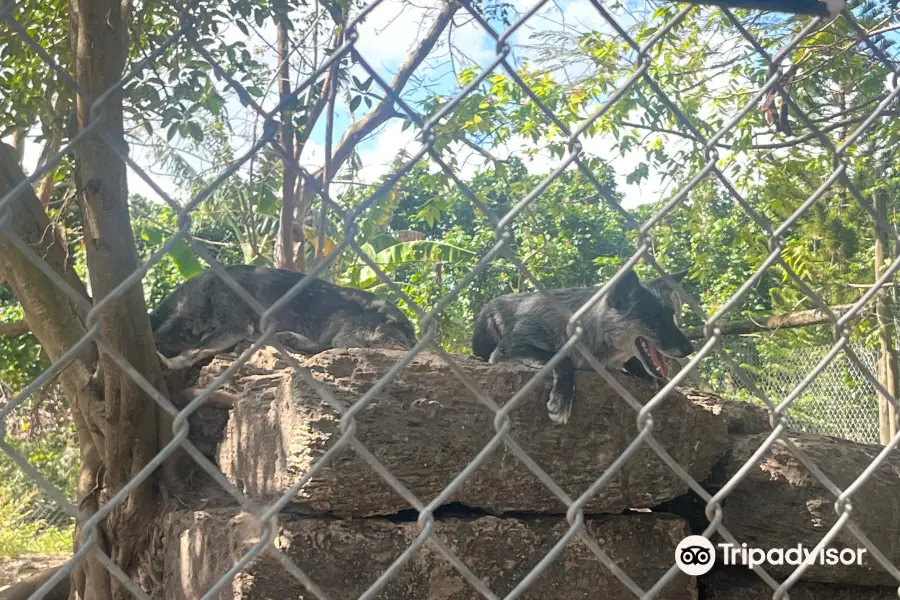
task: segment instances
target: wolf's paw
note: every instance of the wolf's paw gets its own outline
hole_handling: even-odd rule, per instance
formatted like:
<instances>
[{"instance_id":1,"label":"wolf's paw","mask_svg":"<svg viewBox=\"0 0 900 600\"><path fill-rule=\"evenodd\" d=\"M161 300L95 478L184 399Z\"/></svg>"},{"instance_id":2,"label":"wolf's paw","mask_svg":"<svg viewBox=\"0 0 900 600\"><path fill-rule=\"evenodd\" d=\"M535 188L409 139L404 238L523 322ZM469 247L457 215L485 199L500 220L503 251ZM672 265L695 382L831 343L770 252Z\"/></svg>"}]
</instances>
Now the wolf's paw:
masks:
<instances>
[{"instance_id":1,"label":"wolf's paw","mask_svg":"<svg viewBox=\"0 0 900 600\"><path fill-rule=\"evenodd\" d=\"M550 397L547 403L547 407L550 419L555 423L563 425L567 423L571 414L572 404L572 398L559 393L555 390L550 392Z\"/></svg>"},{"instance_id":2,"label":"wolf's paw","mask_svg":"<svg viewBox=\"0 0 900 600\"><path fill-rule=\"evenodd\" d=\"M182 370L192 365L185 356L181 355L172 358L168 358L161 353L157 351L161 364L169 370Z\"/></svg>"},{"instance_id":3,"label":"wolf's paw","mask_svg":"<svg viewBox=\"0 0 900 600\"><path fill-rule=\"evenodd\" d=\"M279 331L274 334L276 341L287 348L298 353L314 355L324 350L321 346L303 335L290 331Z\"/></svg>"}]
</instances>

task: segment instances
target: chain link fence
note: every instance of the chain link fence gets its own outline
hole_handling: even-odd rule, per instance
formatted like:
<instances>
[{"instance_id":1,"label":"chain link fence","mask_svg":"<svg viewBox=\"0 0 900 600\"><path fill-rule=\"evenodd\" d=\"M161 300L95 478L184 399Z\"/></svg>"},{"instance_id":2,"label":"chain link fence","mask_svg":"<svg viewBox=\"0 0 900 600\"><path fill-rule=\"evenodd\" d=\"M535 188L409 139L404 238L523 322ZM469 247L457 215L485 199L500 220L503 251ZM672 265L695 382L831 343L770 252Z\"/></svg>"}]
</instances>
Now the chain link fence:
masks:
<instances>
[{"instance_id":1,"label":"chain link fence","mask_svg":"<svg viewBox=\"0 0 900 600\"><path fill-rule=\"evenodd\" d=\"M804 391L793 403L787 414L787 422L792 429L808 433L833 436L862 443L879 443L879 419L878 392L876 386L866 378L864 369L874 374L879 357L878 352L857 341L848 345L858 357L862 368L844 355L838 355ZM757 351L757 341L753 339L731 339L728 344L733 359L745 371L747 378L773 401L782 402L827 355L831 348L823 346L805 347L777 361L766 358ZM752 390L730 374L722 361L712 357L700 366L699 372L705 381L716 381L710 386L724 397L742 401L754 401Z\"/></svg>"},{"instance_id":2,"label":"chain link fence","mask_svg":"<svg viewBox=\"0 0 900 600\"><path fill-rule=\"evenodd\" d=\"M277 140L281 105L265 111L200 42L194 27L194 2L185 4L177 31L132 66L112 89L90 101L91 122L65 147L0 201L0 232L86 314L86 335L0 410L0 423L38 388L57 377L81 348L94 343L174 419L174 439L91 516L62 495L0 435L0 449L80 523L84 541L71 560L31 597L42 598L90 553L136 598L149 598L99 547L101 522L181 447L247 511L257 519L263 532L257 543L203 596L210 599L223 590L261 552L273 554L311 597L327 598L311 574L285 556L274 544L277 516L295 494L340 451L355 452L418 512L419 536L361 597L373 598L426 543L438 551L485 599L498 597L435 532L435 511L502 445L520 459L567 507L568 531L506 598L519 597L576 537L638 598L652 598L679 572L675 564L652 586L640 587L608 554L603 541L593 538L586 527L583 506L643 447L650 447L705 503L710 526L702 533L708 538L717 533L730 543L741 545L723 525L724 501L748 472L750 464L712 496L655 439L653 413L690 372L709 356L718 355L741 383L772 411L774 427L756 456L780 440L836 498L834 509L840 517L821 542L827 545L841 530L849 530L884 569L900 581L900 572L855 524L852 509L854 495L900 441L896 436L856 480L843 487L830 480L805 453L783 436L790 423L787 410L840 358L874 388L883 390L871 371L871 363L850 343L851 321L900 267L900 259L893 261L875 285L860 297L854 308L839 318L782 257L791 229L832 186L844 188L892 241L900 240L894 228L875 213L871 198L851 182L848 149L888 108L900 91L896 84L897 67L839 2L796 2L817 12L774 52L761 46L732 11L721 8L727 23L742 34L764 64L771 66L770 75L738 113L730 116L710 135L699 129L648 73L660 40L697 6L686 4L650 38L637 42L600 2L590 4L632 52L634 72L577 127L569 127L546 106L509 63L511 37L545 2L539 2L501 32L467 1L457 5L497 43L494 59L475 79L433 115L420 115L399 95L357 48L358 25L384 1L373 0L353 16L344 29L343 40L312 74L292 90L293 99L303 93L340 60L351 56L419 130L424 144L358 206L346 212L302 165L283 151ZM318 199L343 220L343 238L309 273L318 277L341 251L351 250L419 316L420 342L350 408L343 405L276 341L271 315L309 287L312 277L304 279L272 307L261 306L190 235L192 210L266 145L273 149L317 190ZM78 143L89 138L105 142L179 214L178 230L143 266L90 305L16 233L9 210L24 192ZM112 300L139 284L149 269L183 240L259 315L262 335L200 395L180 411L100 335L99 316ZM100 126L110 94L123 88L176 44L189 47L212 65L217 77L239 91L244 103L259 113L266 125L265 134L185 206L175 201ZM246 497L187 439L187 419L261 347L276 346L304 380L340 415L342 437L277 502L261 507ZM356 438L357 416L419 352L433 352L447 364L463 385L495 414L495 436L436 498L417 498ZM415 304L357 244L358 221L376 199L421 160L427 159L441 169L495 227L497 240L466 278L430 310ZM489 262L501 256L516 264L526 279L569 319L569 339L561 351L537 373L526 387L502 405L477 386L436 342L436 318ZM568 139L566 151L546 180L523 196L506 214L495 215L452 169L448 157L435 147L435 129L494 69L504 72ZM576 351L633 408L636 426L632 443L579 497L573 497L562 490L510 435L510 414L566 354ZM516 220L556 177L571 167L596 184L598 195L621 214L638 235L633 254L582 309L571 315L511 251L512 228ZM705 324L706 339L685 367L647 403L642 404L592 356L583 339L582 316L640 261L651 264ZM676 126L702 142L702 169L656 214L639 224L600 183L583 157L583 139L590 126L635 85L656 96L668 110ZM688 198L694 188L705 178L716 178L770 239L770 254L734 296L713 314L706 314L699 301L663 271L651 252L654 227ZM723 337L718 327L751 287L774 265L779 266L816 306L833 317L835 343L801 379L780 382L794 388L784 399L774 397L726 353L719 352ZM739 191L720 166L719 141L771 91L777 89L793 116L807 128L834 162L832 175L783 223L769 223ZM802 40L832 18L844 20L859 36L858 43L894 73L887 95L836 145L785 91L777 68ZM4 34L18 36L78 94L84 93L72 78L17 20L18 5L5 1L0 12ZM760 566L753 569L780 597L800 579L808 565L801 565L782 583Z\"/></svg>"}]
</instances>

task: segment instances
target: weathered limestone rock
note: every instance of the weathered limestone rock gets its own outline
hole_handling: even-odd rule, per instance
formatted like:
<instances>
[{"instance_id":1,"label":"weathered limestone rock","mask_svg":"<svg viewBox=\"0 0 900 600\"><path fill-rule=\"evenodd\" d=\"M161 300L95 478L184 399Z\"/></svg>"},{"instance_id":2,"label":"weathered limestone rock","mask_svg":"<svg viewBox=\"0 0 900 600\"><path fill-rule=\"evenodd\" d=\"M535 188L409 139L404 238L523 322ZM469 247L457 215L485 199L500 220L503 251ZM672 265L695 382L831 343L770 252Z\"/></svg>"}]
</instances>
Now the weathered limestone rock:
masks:
<instances>
[{"instance_id":1,"label":"weathered limestone rock","mask_svg":"<svg viewBox=\"0 0 900 600\"><path fill-rule=\"evenodd\" d=\"M728 400L690 388L681 388L681 392L689 399L696 404L707 408L725 421L729 435L769 433L773 430L770 424L768 408L748 402Z\"/></svg>"},{"instance_id":2,"label":"weathered limestone rock","mask_svg":"<svg viewBox=\"0 0 900 600\"><path fill-rule=\"evenodd\" d=\"M375 519L313 519L284 514L277 540L278 546L334 600L357 599L417 537L419 531L415 523ZM258 539L248 515L230 510L204 512L178 511L161 518L156 543L164 557L164 588L154 595L169 600L193 600L203 595ZM568 525L561 517L530 517L526 519L483 517L474 519L443 519L436 522L436 534L497 596L505 597L531 570L566 532ZM628 576L647 590L673 565L674 547L687 533L685 521L662 513L590 518L586 526ZM634 597L577 537L521 597L531 600L630 600ZM385 600L479 600L483 598L431 544L423 546L376 597ZM262 554L217 595L219 599L250 600L280 598L314 599L272 556ZM680 573L656 596L661 600L697 600L695 580Z\"/></svg>"},{"instance_id":3,"label":"weathered limestone rock","mask_svg":"<svg viewBox=\"0 0 900 600\"><path fill-rule=\"evenodd\" d=\"M820 541L837 519L834 507L835 498L779 440L726 500L724 506L724 525L739 541L758 548L791 548L801 544L810 550ZM894 453L871 476L852 499L853 519L872 542L896 565L900 562L900 455ZM870 465L882 448L823 436L797 434L789 438L841 489L845 489ZM863 566L834 566L815 564L804 573L804 580L850 584L896 586L897 582L866 553ZM725 477L733 476L762 444L766 435L734 436L732 443L732 453L725 465ZM855 549L864 547L845 526L830 547ZM771 573L786 577L795 567L766 567Z\"/></svg>"},{"instance_id":4,"label":"weathered limestone rock","mask_svg":"<svg viewBox=\"0 0 900 600\"><path fill-rule=\"evenodd\" d=\"M714 572L700 578L698 584L704 591L703 599L708 600L771 600L773 593L772 589L753 573L748 576L726 571ZM897 587L880 587L846 586L831 584L809 583L800 582L788 591L791 600L896 600L898 596Z\"/></svg>"},{"instance_id":5,"label":"weathered limestone rock","mask_svg":"<svg viewBox=\"0 0 900 600\"><path fill-rule=\"evenodd\" d=\"M426 505L457 476L494 437L493 415L452 373L436 355L422 354L415 358L359 415L356 437L404 485ZM264 357L257 360L258 374L247 372L234 383L242 398L232 415L217 459L223 472L251 497L268 503L301 478L341 435L338 413L289 370ZM594 372L579 371L576 378L576 401L570 422L565 427L551 423L545 409L550 382L537 386L511 414L511 436L573 499L579 496L622 454L637 435L635 411ZM353 450L347 448L312 478L292 500L293 508L305 513L350 516L387 515L412 507ZM497 514L509 511L564 514L566 506L503 444L448 500ZM674 392L654 414L654 438L698 481L705 479L726 449L726 422L711 409ZM620 513L623 509L651 507L685 493L689 487L649 448L643 445L620 471L586 505L589 513ZM326 384L346 407L358 399L404 355L400 352L353 349L328 351L304 360L316 378ZM503 405L535 375L536 370L515 364L492 365L458 356L460 367L495 401ZM629 378L629 388L642 403L652 398L652 392L635 378Z\"/></svg>"}]
</instances>

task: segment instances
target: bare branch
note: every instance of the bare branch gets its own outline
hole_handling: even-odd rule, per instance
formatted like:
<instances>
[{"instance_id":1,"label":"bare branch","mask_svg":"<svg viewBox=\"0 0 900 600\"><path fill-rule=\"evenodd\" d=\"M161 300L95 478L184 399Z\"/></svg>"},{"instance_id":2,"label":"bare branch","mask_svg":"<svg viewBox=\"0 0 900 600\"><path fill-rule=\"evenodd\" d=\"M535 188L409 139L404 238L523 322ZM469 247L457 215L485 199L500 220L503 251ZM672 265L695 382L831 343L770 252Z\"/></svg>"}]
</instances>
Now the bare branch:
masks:
<instances>
[{"instance_id":1,"label":"bare branch","mask_svg":"<svg viewBox=\"0 0 900 600\"><path fill-rule=\"evenodd\" d=\"M380 126L389 120L400 115L393 105L392 95L400 95L415 71L427 57L449 24L460 5L453 0L444 4L431 27L419 44L408 56L397 72L390 85L391 94L386 93L384 98L365 116L351 125L345 132L338 146L330 156L327 167L320 168L311 176L322 185L326 177L334 177L353 153L356 147ZM302 219L312 202L317 192L315 186L305 181L305 177L299 177L298 187L302 184L302 193L296 196L298 218ZM327 104L328 93L322 93L312 111L305 131L310 132ZM341 24L341 15L331 3L325 3L336 23ZM298 149L308 140L308 133L297 138ZM323 92L330 89L331 82L326 80L321 88ZM301 221L299 229L303 230Z\"/></svg>"},{"instance_id":2,"label":"bare branch","mask_svg":"<svg viewBox=\"0 0 900 600\"><path fill-rule=\"evenodd\" d=\"M12 141L12 147L15 151L18 164L22 165L24 154L24 149L27 131L20 127L13 132Z\"/></svg>"},{"instance_id":3,"label":"bare branch","mask_svg":"<svg viewBox=\"0 0 900 600\"><path fill-rule=\"evenodd\" d=\"M371 111L361 119L350 126L346 131L334 154L331 167L331 175L335 174L351 155L356 146L388 120L397 114L393 107L393 101L390 94L386 94L384 99ZM449 2L444 4L430 29L414 51L409 55L401 66L390 84L390 90L395 95L400 95L412 75L429 54L448 25L460 6L455 2ZM321 181L325 169L320 169L315 175Z\"/></svg>"},{"instance_id":4,"label":"bare branch","mask_svg":"<svg viewBox=\"0 0 900 600\"><path fill-rule=\"evenodd\" d=\"M50 126L51 130L41 153L38 164L43 165L60 150L66 132L70 124L71 102L71 97L67 90L67 86L62 85L57 97L54 110L54 118ZM55 186L55 178L58 165L52 168L44 175L39 184L37 194L42 204L46 206L51 202Z\"/></svg>"},{"instance_id":5,"label":"bare branch","mask_svg":"<svg viewBox=\"0 0 900 600\"><path fill-rule=\"evenodd\" d=\"M0 337L12 337L22 335L30 332L30 328L24 320L19 321L5 322L0 322Z\"/></svg>"},{"instance_id":6,"label":"bare branch","mask_svg":"<svg viewBox=\"0 0 900 600\"><path fill-rule=\"evenodd\" d=\"M783 149L799 145L816 139L816 133L808 132L808 133L779 142L755 144L746 147L751 150ZM701 140L686 132L626 121L620 121L619 125L653 132L674 135L701 144ZM829 123L820 128L820 133L827 133L845 126L859 123L867 119L869 115L861 115ZM887 110L881 113L878 118L897 117L900 112ZM731 149L732 145L721 142L715 146L725 149Z\"/></svg>"},{"instance_id":7,"label":"bare branch","mask_svg":"<svg viewBox=\"0 0 900 600\"><path fill-rule=\"evenodd\" d=\"M489 161L496 163L506 163L507 161L498 158L482 147L478 144L465 137L463 137L461 141L465 145Z\"/></svg>"},{"instance_id":8,"label":"bare branch","mask_svg":"<svg viewBox=\"0 0 900 600\"><path fill-rule=\"evenodd\" d=\"M716 327L725 335L735 335L756 333L783 329L803 327L813 325L826 324L831 322L827 314L820 309L812 309L786 314L769 316L760 320L754 320L750 319L723 323ZM705 338L703 327L691 327L684 330L685 336L693 340ZM829 307L833 314L839 318L848 312L855 304ZM868 314L872 309L864 308L855 318L859 318Z\"/></svg>"}]
</instances>

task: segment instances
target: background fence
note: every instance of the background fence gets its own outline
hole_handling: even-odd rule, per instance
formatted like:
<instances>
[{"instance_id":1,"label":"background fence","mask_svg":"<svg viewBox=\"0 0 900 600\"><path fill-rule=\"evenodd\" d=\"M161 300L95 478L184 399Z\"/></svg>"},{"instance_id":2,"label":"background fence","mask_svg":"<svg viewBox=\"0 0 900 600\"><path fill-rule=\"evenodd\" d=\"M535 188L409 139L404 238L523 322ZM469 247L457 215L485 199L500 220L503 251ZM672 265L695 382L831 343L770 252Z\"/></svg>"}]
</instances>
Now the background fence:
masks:
<instances>
[{"instance_id":1,"label":"background fence","mask_svg":"<svg viewBox=\"0 0 900 600\"><path fill-rule=\"evenodd\" d=\"M787 417L791 428L797 431L837 437L863 443L879 443L879 420L878 393L875 385L867 379L856 364L845 357L836 357L795 402ZM754 340L732 340L727 343L734 361L744 369L749 379L773 401L781 402L789 395L829 352L829 346L799 347L786 358L782 357L776 361L760 356ZM724 397L745 401L753 401L752 390L736 378L730 377L723 362L713 359L702 365L699 371L710 386ZM850 345L865 368L875 374L879 352L858 343Z\"/></svg>"},{"instance_id":2,"label":"background fence","mask_svg":"<svg viewBox=\"0 0 900 600\"><path fill-rule=\"evenodd\" d=\"M16 47L6 55L40 65L53 75L54 85L65 86L83 102L78 136L65 139L60 150L50 153L23 183L6 180L8 188L0 201L0 240L3 250L22 258L17 266L6 265L6 276L13 287L38 273L52 281L52 294L78 309L72 311L75 343L54 347L42 339L51 359L37 377L27 379L10 401L0 407L0 422L4 422L46 383L66 373L77 353L86 348L98 347L106 370L114 369L136 382L141 390L175 419L173 442L161 446L151 461L89 511L80 497L78 505L65 497L11 442L4 428L0 449L47 494L79 521L84 538L69 567L75 567L90 555L138 599L147 594L110 559L111 550L97 534L111 514L178 449L183 449L262 525L262 538L204 597L222 591L245 565L263 552L276 557L297 582L318 598L326 597L315 583L316 573L307 573L272 544L278 513L301 486L340 451L358 453L418 514L419 535L411 546L369 588L363 597L373 598L426 543L437 551L485 598L498 597L434 531L435 511L502 445L515 455L568 507L568 530L555 546L506 597L516 597L527 589L576 536L636 597L649 598L659 592L678 572L675 565L651 587L642 588L609 557L603 542L591 536L584 524L584 506L643 446L651 449L704 501L711 524L702 534L708 537L716 534L733 543L739 543L722 524L723 501L747 473L739 473L713 496L667 453L654 436L653 414L688 373L714 355L723 337L717 328L762 287L774 287L767 277L770 269L778 269L776 296L790 290L833 317L834 341L827 354L814 363L812 353L804 349L803 377L750 374L727 354L717 354L738 380L774 413L776 426L760 451L773 446L790 422L786 415L792 403L801 402L804 393L815 394L814 381L831 396L834 390L827 380L848 368L875 388L880 386L855 344L854 319L900 267L900 259L887 258L888 265L873 287L851 297L852 307L838 318L829 307L840 294L825 288L837 277L835 268L848 258L839 254L850 247L826 243L830 234L846 241L849 235L841 226L851 216L861 230L853 232L857 245L865 247L876 231L892 244L900 240L894 227L874 209L872 175L893 169L893 144L879 146L874 132L893 126L891 109L900 90L896 85L897 64L882 32L883 20L872 16L869 5L852 7L830 15L821 14L838 3L801 3L821 16L785 19L774 25L757 14L735 13L728 9L701 9L693 5L660 5L653 13L654 23L635 32L603 4L591 2L578 5L599 22L605 37L580 37L579 47L586 48L587 68L599 72L625 62L630 66L612 79L595 82L594 88L558 90L544 77L512 63L513 36L532 20L545 1L506 16L467 2L437 5L431 15L433 23L417 53L429 53L434 45L433 30L443 31L455 16L463 18L491 43L480 66L459 73L459 88L417 101L402 96L403 89L418 64L414 50L411 62L403 62L392 79L366 58L373 46L365 46L360 34L364 19L376 12L385 0L377 0L330 16L338 21L329 42L330 47L289 85L289 93L265 107L260 101L247 72L234 68L238 57L249 63L239 47L217 53L209 49L216 34L196 2L168 9L165 28L154 31L118 80L103 82L104 88L96 89L99 80L82 71L73 78L54 53L45 48L54 38L34 24L40 14L35 7L7 2L0 9L7 48ZM301 253L310 252L309 274L337 279L334 265L346 266L347 280L392 294L417 319L420 342L382 379L350 407L343 406L296 361L284 353L299 375L341 414L342 439L300 481L273 504L258 506L241 493L187 439L186 419L261 346L275 343L269 315L306 289L310 280L302 281L272 307L261 306L226 273L215 259L234 259L227 251L210 251L225 241L203 238L201 208L222 198L216 193L233 194L238 205L243 197L235 185L242 168L261 173L282 161L301 183L298 206L307 198L309 213L300 217L299 232L309 225L309 248L301 246ZM563 221L570 216L577 222L605 209L607 230L586 232L585 239L601 238L608 244L616 232L629 231L628 248L614 249L591 265L589 276L608 281L588 304L599 303L611 287L636 265L664 276L705 328L707 336L684 371L644 405L609 375L586 346L581 326L587 305L569 319L569 341L525 388L501 405L482 390L456 366L454 357L435 341L440 331L442 342L452 348L459 322L452 320L459 305L474 299L463 293L481 284L483 295L496 295L497 288L484 288L485 279L509 282L516 278L520 287L540 290L563 314L569 314L542 285L542 281L555 282L555 265L540 262L551 254L545 237L532 244L521 235L527 223L534 219L539 229L547 225L539 220L554 213L535 208L554 185L567 184L563 196L581 192L583 201L564 204L556 211ZM259 314L262 336L200 396L180 411L132 364L141 355L129 341L105 339L100 330L111 331L108 325L142 281L148 284L171 257L181 267L195 259L184 258L192 250ZM357 417L398 371L424 350L435 353L452 368L465 387L496 415L494 437L436 498L418 498L407 489L355 437ZM36 184L74 150L79 161L80 181L88 186L74 191L89 196L81 202L85 217L91 211L95 185L113 185L99 172L89 172L98 156L110 158L103 168L113 169L116 156L127 162L133 173L168 206L167 221L151 216L157 228L144 227L138 231L138 245L144 244L144 265L124 277L103 282L105 296L97 293L90 302L59 272L53 256L41 255L32 245L35 241L23 212L33 210L37 199L30 196L29 185ZM575 498L562 491L542 468L525 453L510 433L510 416L527 394L568 352L578 352L634 410L636 424L634 442ZM129 156L110 121L119 118L114 91L125 91L139 112L162 104L175 111L148 127L172 139L177 134L200 143L220 130L201 131L179 103L149 91L163 81L161 70L188 88L195 78L208 79L216 90L234 89L247 118L260 126L252 142L232 150L203 183L181 191L181 202L163 189L152 173ZM433 214L453 213L465 229L482 222L484 236L464 261L444 246L433 246L443 253L437 262L447 269L434 270L435 261L427 262L427 271L438 278L436 283L419 272L405 272L415 260L402 260L387 269L373 238L366 238L368 228L385 223L383 212L399 211L397 204L385 210L385 199L394 200L411 178L426 176L415 168L424 160L444 179L438 195L416 207L421 229L433 228ZM633 180L653 169L680 164L670 182L674 184L647 213L622 208L622 195L612 190L606 168L587 154L586 145L597 129L614 133L627 126L624 119L636 105L641 119L654 124L660 133L673 132L684 144L668 161L645 161L628 174ZM337 72L345 59L356 69L343 90L352 89L349 106L372 105L373 114L400 113L418 137L419 143L410 151L395 153L390 171L372 184L339 188L333 176L342 162L351 161L355 150L334 139ZM732 102L705 107L686 89L670 87L681 79L664 69L681 50L690 55L696 37L677 38L687 24L699 28L702 22L693 20L697 14L706 15L718 28L739 42L747 64L757 69L746 77L756 85L752 90L730 94ZM504 135L503 120L521 116L527 113L519 129L526 134L537 129L536 139L546 136L551 163L548 171L531 179L522 176L503 201L479 188L484 181L459 175L463 167L455 153L461 146L476 147L475 153L484 156ZM669 238L677 218L700 219L702 234L710 237L719 225L740 220L742 231L755 231L758 238L733 245L751 264L741 268L732 265L721 268L694 261L698 283L681 285L667 277L658 260L665 256L662 241ZM872 85L842 92L847 108L810 115L817 105L803 81L817 81L816 73L803 71L809 60L826 47L842 49L842 44L850 44L862 62L840 66L850 81L866 72L880 77L877 91ZM278 136L285 108L296 109L304 97L325 116L324 164L320 170L310 169ZM885 570L900 580L900 572L856 525L850 512L854 495L872 474L869 469L843 489L828 479L807 455L788 440L780 440L836 497L835 510L840 517L824 538L830 541L841 529L851 532ZM756 188L752 196L741 192L748 185L746 157L736 161L734 154L744 150L776 158L782 169L792 166L811 179L792 188L792 201L776 204L784 192L782 180L774 189ZM790 149L783 155L773 154L781 141L755 141L745 120L763 101L766 117L782 133L791 130L783 106L800 137L818 148L798 161ZM716 302L701 301L696 293L714 290L714 271L739 279L737 287L724 291ZM253 258L254 244L272 243L271 229L262 227L247 239L231 240L243 254L237 258ZM785 591L795 584L807 567L801 565L784 583L776 581L761 566L754 569L773 590ZM469 214L438 206L441 194L458 193L465 199ZM112 11L94 24L96 31L75 33L86 44L119 17ZM103 281L102 261L89 240L86 261L94 274L94 282ZM346 125L344 141L371 134L362 118ZM38 589L39 598L69 573L65 568ZM648 153L657 158L669 148L664 142L649 141ZM898 442L896 435L871 465L881 465ZM25 312L34 311L49 297L23 299ZM498 169L512 170L511 161L494 161L493 178L502 178ZM867 262L853 273L871 283L871 265ZM201 103L214 114L219 101L210 99L210 87ZM806 226L815 216L826 226L814 235ZM823 247L834 253L831 261L800 251L819 252ZM201 63L202 76L180 69L191 62ZM640 142L629 135L616 141L620 149ZM549 52L545 60L568 62L567 55ZM723 245L701 236L694 244L706 247ZM100 427L126 427L127 421L93 423ZM298 136L305 133L305 125L290 121L290 127ZM673 258L679 255L678 242L671 240L667 249ZM169 62L183 51L191 57L183 64ZM452 241L460 230L447 228L442 239ZM91 236L86 217L76 233ZM779 70L789 57L795 58L786 75ZM101 225L98 236L112 236L112 230ZM6 69L6 85L13 88L15 80ZM683 78L691 71L690 58L685 59ZM721 39L709 39L709 48L723 45ZM730 206L727 217L718 218L716 212ZM411 292L427 288L431 296L424 297ZM727 70L717 74L727 81L734 75ZM485 131L482 125L490 117L495 123ZM760 42L766 31L779 34ZM838 419L832 412L824 417L831 423ZM810 263L822 267L810 275ZM115 465L115 454L102 456ZM91 27L89 11L81 14ZM177 27L171 27L172 16L178 16ZM782 400L779 396L791 387L791 393ZM251 216L265 212L255 207ZM50 328L61 332L61 322ZM716 200L703 204L711 194ZM367 93L377 88L374 98ZM10 93L13 102L19 97Z\"/></svg>"}]
</instances>

